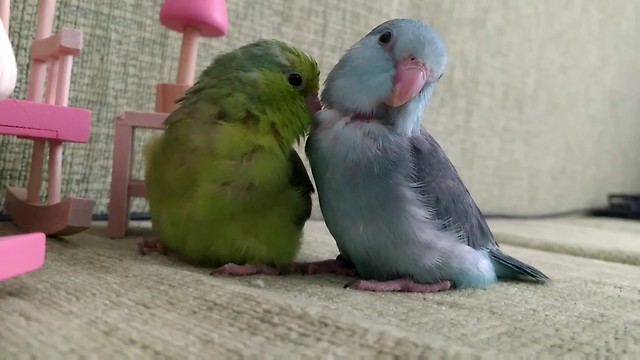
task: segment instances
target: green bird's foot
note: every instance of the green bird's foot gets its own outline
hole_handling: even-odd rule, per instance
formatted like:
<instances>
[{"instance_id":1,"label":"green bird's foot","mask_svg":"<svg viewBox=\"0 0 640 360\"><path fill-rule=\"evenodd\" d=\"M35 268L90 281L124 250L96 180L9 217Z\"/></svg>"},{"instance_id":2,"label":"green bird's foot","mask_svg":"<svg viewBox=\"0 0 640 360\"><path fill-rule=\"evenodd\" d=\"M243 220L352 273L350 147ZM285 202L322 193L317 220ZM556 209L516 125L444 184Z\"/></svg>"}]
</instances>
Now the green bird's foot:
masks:
<instances>
[{"instance_id":1,"label":"green bird's foot","mask_svg":"<svg viewBox=\"0 0 640 360\"><path fill-rule=\"evenodd\" d=\"M280 275L280 270L276 268L261 264L250 264L240 265L233 263L229 263L214 270L210 275L244 276L255 275L259 274L272 275Z\"/></svg>"},{"instance_id":2,"label":"green bird's foot","mask_svg":"<svg viewBox=\"0 0 640 360\"><path fill-rule=\"evenodd\" d=\"M292 266L291 272L305 275L328 274L335 274L352 277L357 276L357 272L354 266L340 255L335 259L331 259L322 261L305 263L294 263Z\"/></svg>"},{"instance_id":3,"label":"green bird's foot","mask_svg":"<svg viewBox=\"0 0 640 360\"><path fill-rule=\"evenodd\" d=\"M167 249L159 238L143 238L137 245L138 250L141 255L146 255L147 251L155 251L163 255L167 255Z\"/></svg>"},{"instance_id":4,"label":"green bird's foot","mask_svg":"<svg viewBox=\"0 0 640 360\"><path fill-rule=\"evenodd\" d=\"M377 281L359 280L348 283L343 287L362 291L383 292L399 292L422 293L434 293L450 289L454 287L453 283L449 281L445 281L434 284L423 284L417 283L408 278L403 278L399 279L379 282Z\"/></svg>"}]
</instances>

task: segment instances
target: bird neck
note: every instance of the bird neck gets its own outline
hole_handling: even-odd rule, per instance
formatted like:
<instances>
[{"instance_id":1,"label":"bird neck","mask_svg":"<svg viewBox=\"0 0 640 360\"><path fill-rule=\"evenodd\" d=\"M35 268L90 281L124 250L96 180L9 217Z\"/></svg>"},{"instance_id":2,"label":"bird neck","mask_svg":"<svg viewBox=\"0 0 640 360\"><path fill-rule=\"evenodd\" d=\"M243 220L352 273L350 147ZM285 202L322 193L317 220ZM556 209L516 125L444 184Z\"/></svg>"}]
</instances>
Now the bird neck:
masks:
<instances>
[{"instance_id":1,"label":"bird neck","mask_svg":"<svg viewBox=\"0 0 640 360\"><path fill-rule=\"evenodd\" d=\"M414 98L404 105L397 107L391 107L381 104L373 109L362 111L339 98L332 97L327 95L331 93L332 88L325 88L323 94L323 98L326 108L334 109L355 121L373 121L381 123L389 128L394 132L403 136L412 136L420 133L421 125L421 118L432 96L436 83L432 83L427 86Z\"/></svg>"},{"instance_id":2,"label":"bird neck","mask_svg":"<svg viewBox=\"0 0 640 360\"><path fill-rule=\"evenodd\" d=\"M413 99L403 106L395 108L388 108L386 116L384 118L389 119L389 124L397 134L404 136L412 136L420 133L421 125L421 118L426 109L429 102L432 96L434 88L434 84L430 84L419 94Z\"/></svg>"}]
</instances>

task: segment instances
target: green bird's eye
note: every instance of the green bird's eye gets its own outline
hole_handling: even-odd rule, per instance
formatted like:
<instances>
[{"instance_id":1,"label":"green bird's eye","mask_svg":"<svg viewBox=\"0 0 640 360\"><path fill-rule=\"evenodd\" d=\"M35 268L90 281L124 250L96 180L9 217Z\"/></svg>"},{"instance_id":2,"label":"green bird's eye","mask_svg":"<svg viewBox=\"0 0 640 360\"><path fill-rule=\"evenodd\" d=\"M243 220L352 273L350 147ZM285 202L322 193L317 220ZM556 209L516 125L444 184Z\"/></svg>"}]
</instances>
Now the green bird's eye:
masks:
<instances>
[{"instance_id":1,"label":"green bird's eye","mask_svg":"<svg viewBox=\"0 0 640 360\"><path fill-rule=\"evenodd\" d=\"M297 73L292 73L288 75L288 81L293 87L297 89L301 89L304 85L304 81L301 75Z\"/></svg>"}]
</instances>

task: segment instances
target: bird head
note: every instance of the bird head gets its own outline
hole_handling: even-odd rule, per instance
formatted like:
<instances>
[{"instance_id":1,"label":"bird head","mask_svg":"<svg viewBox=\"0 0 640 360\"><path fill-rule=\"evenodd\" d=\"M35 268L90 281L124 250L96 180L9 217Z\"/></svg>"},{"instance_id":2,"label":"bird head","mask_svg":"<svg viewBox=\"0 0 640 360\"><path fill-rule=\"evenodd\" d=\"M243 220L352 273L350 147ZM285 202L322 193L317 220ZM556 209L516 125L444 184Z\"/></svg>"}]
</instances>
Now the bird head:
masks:
<instances>
[{"instance_id":1,"label":"bird head","mask_svg":"<svg viewBox=\"0 0 640 360\"><path fill-rule=\"evenodd\" d=\"M348 114L354 118L383 119L394 122L404 121L403 127L415 127L415 121L420 115L431 95L436 84L443 74L447 64L447 51L442 38L428 25L412 19L395 19L383 23L376 27L348 50L328 75L322 95L322 102L327 106Z\"/></svg>"},{"instance_id":2,"label":"bird head","mask_svg":"<svg viewBox=\"0 0 640 360\"><path fill-rule=\"evenodd\" d=\"M220 55L202 72L197 81L186 93L181 103L197 103L200 112L204 108L209 109L212 121L222 121L226 123L241 123L246 126L251 126L258 134L275 137L282 149L288 151L291 146L308 132L312 119L312 114L321 109L318 97L319 81L319 67L314 59L301 50L279 40L258 40L227 53Z\"/></svg>"}]
</instances>

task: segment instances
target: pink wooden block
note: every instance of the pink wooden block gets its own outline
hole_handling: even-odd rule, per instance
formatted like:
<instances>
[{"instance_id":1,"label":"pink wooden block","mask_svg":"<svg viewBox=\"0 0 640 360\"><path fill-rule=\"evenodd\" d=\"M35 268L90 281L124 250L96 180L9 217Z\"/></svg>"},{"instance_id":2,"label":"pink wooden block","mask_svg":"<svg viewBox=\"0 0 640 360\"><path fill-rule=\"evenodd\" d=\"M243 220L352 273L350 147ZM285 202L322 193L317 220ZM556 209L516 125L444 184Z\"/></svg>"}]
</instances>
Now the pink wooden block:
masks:
<instances>
[{"instance_id":1,"label":"pink wooden block","mask_svg":"<svg viewBox=\"0 0 640 360\"><path fill-rule=\"evenodd\" d=\"M156 85L156 96L155 111L158 113L170 113L174 111L177 106L176 101L180 98L184 96L186 92L190 87L190 85L184 85L161 83Z\"/></svg>"},{"instance_id":2,"label":"pink wooden block","mask_svg":"<svg viewBox=\"0 0 640 360\"><path fill-rule=\"evenodd\" d=\"M45 233L33 233L3 237L0 238L0 281L2 281L40 269L44 263L45 259L46 240Z\"/></svg>"},{"instance_id":3,"label":"pink wooden block","mask_svg":"<svg viewBox=\"0 0 640 360\"><path fill-rule=\"evenodd\" d=\"M91 111L86 109L41 103L22 100L6 99L0 101L0 134L14 135L25 138L55 140L66 142L87 143L90 137L91 127Z\"/></svg>"},{"instance_id":4,"label":"pink wooden block","mask_svg":"<svg viewBox=\"0 0 640 360\"><path fill-rule=\"evenodd\" d=\"M69 28L62 28L58 33L46 38L33 41L31 48L31 57L36 60L45 62L54 57L61 55L79 56L83 46L83 42L82 31Z\"/></svg>"},{"instance_id":5,"label":"pink wooden block","mask_svg":"<svg viewBox=\"0 0 640 360\"><path fill-rule=\"evenodd\" d=\"M226 0L191 0L187 1L181 0L165 0L161 8L160 15L160 22L166 27L177 32L182 32L187 28L196 28L202 37L223 37L227 32L229 27Z\"/></svg>"},{"instance_id":6,"label":"pink wooden block","mask_svg":"<svg viewBox=\"0 0 640 360\"><path fill-rule=\"evenodd\" d=\"M93 208L95 204L93 200L73 197L68 197L54 204L33 203L28 201L28 192L26 188L12 187L7 187L5 195L5 210L11 217L14 224L24 231L31 232L42 232L49 236L63 236L75 234L83 231L89 228L92 223Z\"/></svg>"},{"instance_id":7,"label":"pink wooden block","mask_svg":"<svg viewBox=\"0 0 640 360\"><path fill-rule=\"evenodd\" d=\"M120 124L124 124L135 128L154 129L160 130L165 129L164 121L169 114L165 113L147 112L129 111L125 111L122 115L118 120Z\"/></svg>"}]
</instances>

